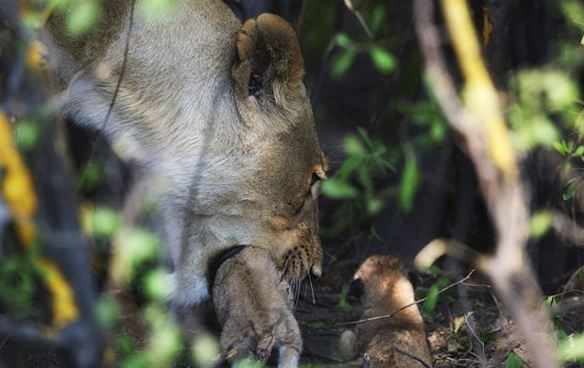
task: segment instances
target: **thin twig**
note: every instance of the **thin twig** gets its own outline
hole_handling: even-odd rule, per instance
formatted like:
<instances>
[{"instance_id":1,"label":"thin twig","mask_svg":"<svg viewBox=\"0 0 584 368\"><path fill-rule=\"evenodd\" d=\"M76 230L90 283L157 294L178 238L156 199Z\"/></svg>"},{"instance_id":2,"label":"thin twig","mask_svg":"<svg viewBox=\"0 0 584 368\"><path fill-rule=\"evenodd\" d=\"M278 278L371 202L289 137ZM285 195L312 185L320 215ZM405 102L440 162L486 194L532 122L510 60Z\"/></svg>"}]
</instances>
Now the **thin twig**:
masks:
<instances>
[{"instance_id":1,"label":"thin twig","mask_svg":"<svg viewBox=\"0 0 584 368\"><path fill-rule=\"evenodd\" d=\"M126 69L130 46L131 35L134 25L134 17L136 0L131 0L129 23L125 43L123 57L119 75L116 84L107 112L99 130L99 131L103 132L108 124L110 118L119 93ZM79 190L83 184L86 176L87 170L83 170L76 189ZM92 158L95 152L96 144L93 144L91 150L89 157Z\"/></svg>"},{"instance_id":2,"label":"thin twig","mask_svg":"<svg viewBox=\"0 0 584 368\"><path fill-rule=\"evenodd\" d=\"M369 318L353 321L334 324L328 327L334 327L350 325L359 324L363 323L392 317L396 314L400 312L409 307L422 303L428 299L428 297L425 297L403 306L395 310L388 314L370 317ZM438 293L438 295L443 293L452 288L460 284L464 284L464 282L470 279L473 274L474 274L475 270L473 269L463 278L441 289Z\"/></svg>"}]
</instances>

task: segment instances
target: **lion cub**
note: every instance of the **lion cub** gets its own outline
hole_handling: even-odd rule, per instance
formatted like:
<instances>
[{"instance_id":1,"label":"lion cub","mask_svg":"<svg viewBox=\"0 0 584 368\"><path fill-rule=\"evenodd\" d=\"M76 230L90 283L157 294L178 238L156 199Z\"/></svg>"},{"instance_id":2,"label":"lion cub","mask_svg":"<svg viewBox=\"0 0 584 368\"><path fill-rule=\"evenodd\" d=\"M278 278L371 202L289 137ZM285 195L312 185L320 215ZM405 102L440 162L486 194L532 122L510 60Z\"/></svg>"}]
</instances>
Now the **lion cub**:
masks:
<instances>
[{"instance_id":1,"label":"lion cub","mask_svg":"<svg viewBox=\"0 0 584 368\"><path fill-rule=\"evenodd\" d=\"M386 255L376 255L368 258L359 268L354 276L355 282L362 283L363 289L361 300L364 311L362 319L372 318L396 312L393 316L358 324L355 332L347 329L341 336L340 347L343 357L349 360L361 354L366 358L365 366L374 367L430 367L432 361L421 315L416 305L411 305L414 301L414 290L409 280L406 268L398 258ZM410 304L410 306L402 310L399 309Z\"/></svg>"},{"instance_id":2,"label":"lion cub","mask_svg":"<svg viewBox=\"0 0 584 368\"><path fill-rule=\"evenodd\" d=\"M235 361L245 358L257 358L264 362L268 360L273 348L278 348L279 356L279 367L292 368L297 367L302 346L300 331L291 309L291 294L287 281L282 281L282 273L279 271L268 250L247 245L236 257L231 257L220 266L213 282L212 295L218 319L222 327L221 344L228 360Z\"/></svg>"}]
</instances>

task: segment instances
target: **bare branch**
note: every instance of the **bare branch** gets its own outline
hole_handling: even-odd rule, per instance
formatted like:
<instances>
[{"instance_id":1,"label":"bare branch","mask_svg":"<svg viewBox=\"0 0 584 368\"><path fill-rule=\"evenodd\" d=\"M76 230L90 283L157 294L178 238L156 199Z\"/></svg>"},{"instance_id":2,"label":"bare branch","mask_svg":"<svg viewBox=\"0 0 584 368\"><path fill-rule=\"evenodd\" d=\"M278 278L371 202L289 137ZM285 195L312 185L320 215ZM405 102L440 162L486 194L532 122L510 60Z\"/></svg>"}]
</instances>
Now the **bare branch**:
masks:
<instances>
[{"instance_id":1,"label":"bare branch","mask_svg":"<svg viewBox=\"0 0 584 368\"><path fill-rule=\"evenodd\" d=\"M469 252L453 243L443 243L443 253L450 251L454 256L473 264L491 279L499 296L516 322L534 356L535 365L541 367L559 367L550 338L551 334L549 318L538 306L542 296L526 258L525 247L527 242L529 218L526 203L525 194L503 116L498 105L496 91L482 60L480 47L472 24L466 0L441 0L447 27L465 80L465 104L460 98L448 69L441 49L440 34L433 20L434 8L433 0L416 0L414 5L416 28L424 57L429 78L437 100L449 122L463 138L464 145L476 169L484 199L496 229L498 238L495 254L491 256L473 255L469 258Z\"/></svg>"},{"instance_id":2,"label":"bare branch","mask_svg":"<svg viewBox=\"0 0 584 368\"><path fill-rule=\"evenodd\" d=\"M395 310L390 313L383 315L376 316L354 321L340 323L331 325L330 327L336 327L341 326L352 325L389 318L409 307L422 303L428 299L428 297L425 297L408 304L401 307ZM461 284L466 286L465 282L470 279L473 274L476 270L471 270L466 276L459 280L446 286L439 291L438 294L441 294L454 287Z\"/></svg>"}]
</instances>

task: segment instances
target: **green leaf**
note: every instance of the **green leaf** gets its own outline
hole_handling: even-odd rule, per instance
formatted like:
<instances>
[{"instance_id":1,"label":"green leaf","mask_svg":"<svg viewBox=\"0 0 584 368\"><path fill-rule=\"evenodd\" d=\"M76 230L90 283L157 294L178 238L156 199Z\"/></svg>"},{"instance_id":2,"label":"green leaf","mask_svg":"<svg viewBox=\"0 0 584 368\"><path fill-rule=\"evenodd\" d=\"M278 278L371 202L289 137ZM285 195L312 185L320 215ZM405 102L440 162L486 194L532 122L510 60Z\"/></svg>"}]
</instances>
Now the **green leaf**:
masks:
<instances>
[{"instance_id":1,"label":"green leaf","mask_svg":"<svg viewBox=\"0 0 584 368\"><path fill-rule=\"evenodd\" d=\"M75 1L69 3L70 8L67 13L66 28L73 36L80 36L89 31L95 24L101 16L101 6L94 0L81 0Z\"/></svg>"},{"instance_id":2,"label":"green leaf","mask_svg":"<svg viewBox=\"0 0 584 368\"><path fill-rule=\"evenodd\" d=\"M385 9L383 5L382 4L378 4L374 9L371 24L371 29L373 33L378 33L380 29L384 22L385 16Z\"/></svg>"},{"instance_id":3,"label":"green leaf","mask_svg":"<svg viewBox=\"0 0 584 368\"><path fill-rule=\"evenodd\" d=\"M128 283L135 277L135 272L139 266L158 257L160 248L160 242L158 238L154 233L144 230L136 228L123 228L118 231L114 240L117 255L113 259L111 267L112 276L123 285Z\"/></svg>"},{"instance_id":4,"label":"green leaf","mask_svg":"<svg viewBox=\"0 0 584 368\"><path fill-rule=\"evenodd\" d=\"M370 55L374 64L379 71L384 74L388 74L392 72L395 68L397 63L395 57L390 53L384 49L376 46L375 46L370 49Z\"/></svg>"},{"instance_id":5,"label":"green leaf","mask_svg":"<svg viewBox=\"0 0 584 368\"><path fill-rule=\"evenodd\" d=\"M366 154L366 150L359 139L354 135L348 135L344 138L343 143L344 147L348 154L353 155L362 155Z\"/></svg>"},{"instance_id":6,"label":"green leaf","mask_svg":"<svg viewBox=\"0 0 584 368\"><path fill-rule=\"evenodd\" d=\"M192 345L192 355L194 360L198 367L212 367L216 365L216 358L220 353L220 349L219 345L217 341L212 335L206 333L202 333L197 337Z\"/></svg>"},{"instance_id":7,"label":"green leaf","mask_svg":"<svg viewBox=\"0 0 584 368\"><path fill-rule=\"evenodd\" d=\"M140 16L155 20L161 20L172 15L174 9L178 2L174 0L141 0L138 5Z\"/></svg>"},{"instance_id":8,"label":"green leaf","mask_svg":"<svg viewBox=\"0 0 584 368\"><path fill-rule=\"evenodd\" d=\"M170 281L169 279L170 277L168 273L162 269L157 269L148 273L144 281L144 289L148 297L153 300L161 301L168 297L168 286Z\"/></svg>"},{"instance_id":9,"label":"green leaf","mask_svg":"<svg viewBox=\"0 0 584 368\"><path fill-rule=\"evenodd\" d=\"M78 172L75 178L76 186L82 191L89 191L95 189L105 177L105 163L98 161L90 161Z\"/></svg>"},{"instance_id":10,"label":"green leaf","mask_svg":"<svg viewBox=\"0 0 584 368\"><path fill-rule=\"evenodd\" d=\"M367 202L367 212L370 216L374 216L378 214L380 212L383 207L383 201L379 198L370 198Z\"/></svg>"},{"instance_id":11,"label":"green leaf","mask_svg":"<svg viewBox=\"0 0 584 368\"><path fill-rule=\"evenodd\" d=\"M562 341L560 343L558 347L558 352L559 356L562 361L572 361L577 360L584 359L584 333L579 335L573 335Z\"/></svg>"},{"instance_id":12,"label":"green leaf","mask_svg":"<svg viewBox=\"0 0 584 368\"><path fill-rule=\"evenodd\" d=\"M563 140L561 141L556 141L552 142L552 147L559 153L564 156L570 153L569 149L567 146L566 142Z\"/></svg>"},{"instance_id":13,"label":"green leaf","mask_svg":"<svg viewBox=\"0 0 584 368\"><path fill-rule=\"evenodd\" d=\"M352 50L346 49L338 55L335 59L332 64L331 72L331 76L336 79L338 79L344 75L345 75L352 65L357 54L356 52Z\"/></svg>"},{"instance_id":14,"label":"green leaf","mask_svg":"<svg viewBox=\"0 0 584 368\"><path fill-rule=\"evenodd\" d=\"M348 312L350 309L350 305L348 301L348 296L350 289L350 285L348 284L344 284L341 291L337 305L337 306L340 310L344 312Z\"/></svg>"},{"instance_id":15,"label":"green leaf","mask_svg":"<svg viewBox=\"0 0 584 368\"><path fill-rule=\"evenodd\" d=\"M439 294L439 290L436 286L432 286L429 291L426 297L427 298L424 303L422 308L425 315L429 315L432 314L435 309L437 305Z\"/></svg>"},{"instance_id":16,"label":"green leaf","mask_svg":"<svg viewBox=\"0 0 584 368\"><path fill-rule=\"evenodd\" d=\"M541 211L534 214L531 219L530 224L530 236L535 239L542 237L549 229L551 225L552 221L552 216L550 212L546 211Z\"/></svg>"},{"instance_id":17,"label":"green leaf","mask_svg":"<svg viewBox=\"0 0 584 368\"><path fill-rule=\"evenodd\" d=\"M31 121L23 121L17 125L15 133L16 143L24 150L28 150L32 148L37 141L40 132L39 125Z\"/></svg>"},{"instance_id":18,"label":"green leaf","mask_svg":"<svg viewBox=\"0 0 584 368\"><path fill-rule=\"evenodd\" d=\"M120 316L120 308L118 303L116 299L112 296L102 296L96 305L95 311L97 316L97 318L101 325L102 326L108 329L113 328L118 321Z\"/></svg>"},{"instance_id":19,"label":"green leaf","mask_svg":"<svg viewBox=\"0 0 584 368\"><path fill-rule=\"evenodd\" d=\"M521 358L516 354L514 352L510 352L505 361L505 367L508 368L522 368L523 366L523 362Z\"/></svg>"},{"instance_id":20,"label":"green leaf","mask_svg":"<svg viewBox=\"0 0 584 368\"><path fill-rule=\"evenodd\" d=\"M352 186L352 185L345 181L333 178L326 180L322 183L321 188L322 193L326 196L333 199L349 199L356 198L358 194L358 190Z\"/></svg>"},{"instance_id":21,"label":"green leaf","mask_svg":"<svg viewBox=\"0 0 584 368\"><path fill-rule=\"evenodd\" d=\"M343 33L338 33L334 38L334 42L339 46L345 49L349 49L353 50L356 49L356 45L354 41L349 38L347 34Z\"/></svg>"},{"instance_id":22,"label":"green leaf","mask_svg":"<svg viewBox=\"0 0 584 368\"><path fill-rule=\"evenodd\" d=\"M575 194L576 190L576 184L577 180L575 179L570 179L564 188L564 189L562 193L562 200L567 201L573 198Z\"/></svg>"},{"instance_id":23,"label":"green leaf","mask_svg":"<svg viewBox=\"0 0 584 368\"><path fill-rule=\"evenodd\" d=\"M401 208L405 213L410 212L413 206L414 199L420 180L420 174L415 155L412 153L408 153L405 157L406 161L404 170L401 178L399 190L399 203Z\"/></svg>"},{"instance_id":24,"label":"green leaf","mask_svg":"<svg viewBox=\"0 0 584 368\"><path fill-rule=\"evenodd\" d=\"M578 158L578 157L582 157L584 154L584 146L582 145L580 146L578 146L574 152L573 151L572 156Z\"/></svg>"},{"instance_id":25,"label":"green leaf","mask_svg":"<svg viewBox=\"0 0 584 368\"><path fill-rule=\"evenodd\" d=\"M234 365L234 368L261 368L266 367L260 362L248 359L244 359L244 360L236 362Z\"/></svg>"},{"instance_id":26,"label":"green leaf","mask_svg":"<svg viewBox=\"0 0 584 368\"><path fill-rule=\"evenodd\" d=\"M97 236L110 237L119 227L121 223L121 218L119 214L114 210L110 208L102 207L97 207L91 212L90 217L90 223L87 230L93 236Z\"/></svg>"}]
</instances>

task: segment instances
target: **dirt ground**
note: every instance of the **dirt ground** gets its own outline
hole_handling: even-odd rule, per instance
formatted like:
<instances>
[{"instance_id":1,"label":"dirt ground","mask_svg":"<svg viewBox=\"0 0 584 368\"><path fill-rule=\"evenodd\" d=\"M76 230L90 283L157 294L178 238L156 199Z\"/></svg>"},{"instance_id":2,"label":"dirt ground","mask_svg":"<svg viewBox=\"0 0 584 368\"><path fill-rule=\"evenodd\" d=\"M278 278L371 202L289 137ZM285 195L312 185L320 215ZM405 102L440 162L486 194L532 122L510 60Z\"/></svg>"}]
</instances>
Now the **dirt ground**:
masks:
<instances>
[{"instance_id":1,"label":"dirt ground","mask_svg":"<svg viewBox=\"0 0 584 368\"><path fill-rule=\"evenodd\" d=\"M506 359L521 358L524 367L529 367L530 357L512 321L508 319L491 286L481 275L475 272L470 278L463 283L456 285L440 295L433 311L423 313L428 339L431 349L434 367L506 367ZM362 366L359 361L348 363L341 360L338 348L339 337L345 329L355 327L351 322L359 319L361 313L357 299L346 296L352 274L358 266L358 261L338 260L328 260L334 263L330 266L331 271L320 279L306 282L296 307L296 313L303 333L304 341L303 363L320 367L339 367ZM570 289L555 297L552 309L554 322L569 334L584 327L584 289L579 285L569 285ZM422 298L437 281L439 276L433 276L416 274L415 278L419 284L416 288L417 299ZM460 272L451 276L449 285L463 278L470 270L458 267ZM442 266L451 267L452 263L446 261ZM423 310L423 302L418 305ZM578 364L569 367L580 367Z\"/></svg>"}]
</instances>

